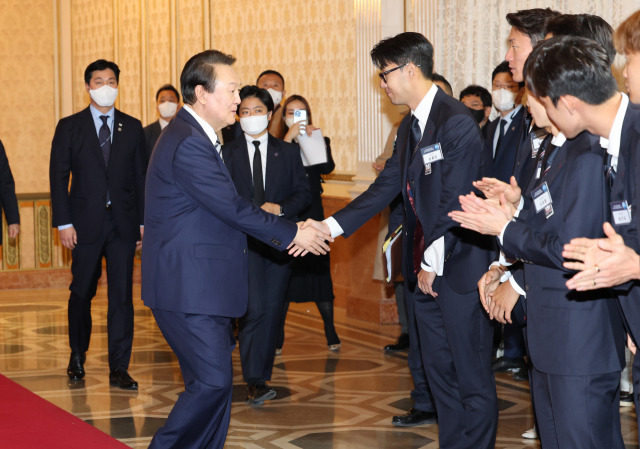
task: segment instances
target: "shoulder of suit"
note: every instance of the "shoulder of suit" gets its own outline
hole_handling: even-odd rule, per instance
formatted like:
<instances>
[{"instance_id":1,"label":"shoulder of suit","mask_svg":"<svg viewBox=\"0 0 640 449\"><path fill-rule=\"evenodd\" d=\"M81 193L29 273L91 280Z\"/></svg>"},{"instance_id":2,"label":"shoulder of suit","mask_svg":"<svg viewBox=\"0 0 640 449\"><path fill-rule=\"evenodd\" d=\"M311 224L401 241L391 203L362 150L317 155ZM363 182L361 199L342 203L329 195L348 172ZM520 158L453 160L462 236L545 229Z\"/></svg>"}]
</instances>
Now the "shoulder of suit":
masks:
<instances>
[{"instance_id":1,"label":"shoulder of suit","mask_svg":"<svg viewBox=\"0 0 640 449\"><path fill-rule=\"evenodd\" d=\"M159 126L159 120L156 120L143 128L145 132L150 132L152 131Z\"/></svg>"},{"instance_id":2,"label":"shoulder of suit","mask_svg":"<svg viewBox=\"0 0 640 449\"><path fill-rule=\"evenodd\" d=\"M140 120L121 111L117 109L116 108L115 121L118 122L128 122L132 124L141 128L142 128L142 124Z\"/></svg>"},{"instance_id":3,"label":"shoulder of suit","mask_svg":"<svg viewBox=\"0 0 640 449\"><path fill-rule=\"evenodd\" d=\"M269 135L268 140L268 144L277 146L284 151L299 152L299 149L298 145L291 143L285 141L281 139L279 139L270 134Z\"/></svg>"}]
</instances>

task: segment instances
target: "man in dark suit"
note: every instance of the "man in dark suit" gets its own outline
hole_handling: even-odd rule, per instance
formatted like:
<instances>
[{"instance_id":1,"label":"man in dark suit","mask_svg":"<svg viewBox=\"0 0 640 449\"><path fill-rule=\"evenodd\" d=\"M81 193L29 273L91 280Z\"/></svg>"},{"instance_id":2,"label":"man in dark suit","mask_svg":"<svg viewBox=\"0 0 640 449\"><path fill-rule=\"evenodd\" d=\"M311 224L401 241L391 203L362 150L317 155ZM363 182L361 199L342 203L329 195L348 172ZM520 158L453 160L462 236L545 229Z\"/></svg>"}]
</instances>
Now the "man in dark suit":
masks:
<instances>
[{"instance_id":1,"label":"man in dark suit","mask_svg":"<svg viewBox=\"0 0 640 449\"><path fill-rule=\"evenodd\" d=\"M165 424L153 438L150 448L223 448L230 417L232 385L231 353L236 345L230 319L241 316L246 312L248 292L248 255L246 233L279 251L296 244L290 251L299 254L305 249L317 254L329 250L323 240L331 236L306 229L257 207L239 196L221 157L217 133L224 127L234 122L239 99L238 92L239 80L231 65L236 59L216 50L208 50L190 58L181 74L181 90L185 104L160 137L153 153L148 172L145 222L146 231L142 262L142 300L152 311L160 329L178 358L186 390L179 397Z\"/></svg>"},{"instance_id":2,"label":"man in dark suit","mask_svg":"<svg viewBox=\"0 0 640 449\"><path fill-rule=\"evenodd\" d=\"M20 223L19 208L15 191L15 184L5 149L0 140L0 215L3 208L8 226L8 237L14 239L19 233ZM1 224L0 225L0 245L2 242Z\"/></svg>"},{"instance_id":3,"label":"man in dark suit","mask_svg":"<svg viewBox=\"0 0 640 449\"><path fill-rule=\"evenodd\" d=\"M256 86L245 86L240 91L241 103L238 110L239 121L245 136L222 147L222 156L226 167L240 196L265 211L292 221L299 221L298 215L311 203L309 186L298 148L294 145L275 138L266 131L273 112L274 105L269 92ZM248 237L249 257L249 298L247 312L239 320L240 355L244 379L248 387L247 402L260 406L264 401L275 397L276 391L265 382L270 380L274 361L279 320L283 312L286 291L291 273L291 257L268 246L257 239Z\"/></svg>"},{"instance_id":4,"label":"man in dark suit","mask_svg":"<svg viewBox=\"0 0 640 449\"><path fill-rule=\"evenodd\" d=\"M127 372L131 354L133 335L132 276L136 243L142 240L145 172L145 141L140 121L121 112L113 107L118 91L119 68L115 63L98 59L85 69L85 87L91 98L90 106L82 111L59 121L53 138L50 165L50 181L52 208L52 225L59 228L61 244L72 250L72 279L68 310L71 356L67 372L71 381L83 380L85 354L88 349L92 325L90 308L102 270L102 256L106 258L108 282L108 338L110 383L124 389L137 389L138 385Z\"/></svg>"},{"instance_id":5,"label":"man in dark suit","mask_svg":"<svg viewBox=\"0 0 640 449\"><path fill-rule=\"evenodd\" d=\"M481 174L481 159L484 145L478 126L466 107L437 88L432 82L433 48L425 37L417 33L402 33L377 43L371 53L374 64L382 70L380 85L394 104L406 104L412 111L399 126L395 151L374 183L346 207L321 223L307 222L309 226L316 226L337 236L343 234L349 236L402 192L405 214L403 244L403 273L415 298L415 314L425 370L438 413L440 448L494 448L498 411L494 376L491 367L492 328L478 301L476 282L492 259L491 242L479 235L456 226L446 215L456 207L458 195L470 189L474 179Z\"/></svg>"},{"instance_id":6,"label":"man in dark suit","mask_svg":"<svg viewBox=\"0 0 640 449\"><path fill-rule=\"evenodd\" d=\"M517 220L512 221L512 211L488 205L481 211L473 209L484 203L472 198L460 202L467 211L451 214L455 220L472 229L499 236L505 255L524 261L527 323L527 343L532 365L532 389L540 438L544 448L587 447L624 448L619 417L620 372L624 363L624 326L612 291L604 289L581 293L565 289L567 271L563 265L563 245L576 236L598 237L602 235L601 224L610 216L609 173L603 166L604 159L600 139L584 131L604 131L614 122L621 100L604 49L588 38L553 38L538 45L529 56L525 70L530 96L530 107L537 124L540 120L533 106L537 100L543 106L549 117L571 140L557 147L550 146L540 160L531 194Z\"/></svg>"},{"instance_id":7,"label":"man in dark suit","mask_svg":"<svg viewBox=\"0 0 640 449\"><path fill-rule=\"evenodd\" d=\"M179 108L180 99L180 95L176 88L170 84L166 84L159 88L156 94L156 109L158 113L159 119L143 128L145 137L147 154L147 161L150 160L153 149L161 132L175 116Z\"/></svg>"}]
</instances>

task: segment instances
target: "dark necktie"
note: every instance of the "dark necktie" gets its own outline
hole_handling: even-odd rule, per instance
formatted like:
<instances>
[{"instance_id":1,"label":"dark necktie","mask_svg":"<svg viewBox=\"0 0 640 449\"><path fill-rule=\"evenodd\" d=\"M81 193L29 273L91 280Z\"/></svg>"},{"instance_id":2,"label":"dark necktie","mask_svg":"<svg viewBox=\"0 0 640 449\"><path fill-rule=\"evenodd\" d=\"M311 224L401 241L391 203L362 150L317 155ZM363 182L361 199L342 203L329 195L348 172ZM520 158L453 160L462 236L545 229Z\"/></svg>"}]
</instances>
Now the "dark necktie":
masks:
<instances>
[{"instance_id":1,"label":"dark necktie","mask_svg":"<svg viewBox=\"0 0 640 449\"><path fill-rule=\"evenodd\" d=\"M416 222L413 238L413 265L414 273L417 274L421 269L420 265L426 248L422 227L418 217L414 198L415 192L412 192L409 181L407 181L407 192L412 210L414 214ZM413 157L422 138L422 133L420 129L419 122L415 115L412 115L411 119L409 145L409 149L411 152L411 158Z\"/></svg>"},{"instance_id":2,"label":"dark necktie","mask_svg":"<svg viewBox=\"0 0 640 449\"><path fill-rule=\"evenodd\" d=\"M105 163L107 167L109 162L111 147L111 132L107 124L108 116L103 114L100 118L103 123L99 130L98 136L100 145Z\"/></svg>"},{"instance_id":3,"label":"dark necktie","mask_svg":"<svg viewBox=\"0 0 640 449\"><path fill-rule=\"evenodd\" d=\"M615 170L613 170L612 161L612 155L608 153L605 153L606 155L605 172L605 176L607 181L610 188L612 188L614 183L616 174Z\"/></svg>"},{"instance_id":4,"label":"dark necktie","mask_svg":"<svg viewBox=\"0 0 640 449\"><path fill-rule=\"evenodd\" d=\"M494 160L496 160L498 156L502 139L503 139L504 133L504 129L506 125L506 120L504 119L500 119L500 123L498 139L496 145L496 147L494 155Z\"/></svg>"},{"instance_id":5,"label":"dark necktie","mask_svg":"<svg viewBox=\"0 0 640 449\"><path fill-rule=\"evenodd\" d=\"M254 193L253 204L258 207L262 206L264 203L264 191L263 176L261 155L259 146L260 142L256 140L251 143L254 145L255 149L253 160L253 183Z\"/></svg>"},{"instance_id":6,"label":"dark necktie","mask_svg":"<svg viewBox=\"0 0 640 449\"><path fill-rule=\"evenodd\" d=\"M529 136L529 132L531 127L531 125L533 118L531 114L527 111L525 111L523 118L523 127L521 137L522 135L522 141L523 141Z\"/></svg>"},{"instance_id":7,"label":"dark necktie","mask_svg":"<svg viewBox=\"0 0 640 449\"><path fill-rule=\"evenodd\" d=\"M418 119L413 114L411 118L410 135L409 143L411 154L411 159L415 153L420 142L422 137L422 132L420 128Z\"/></svg>"},{"instance_id":8,"label":"dark necktie","mask_svg":"<svg viewBox=\"0 0 640 449\"><path fill-rule=\"evenodd\" d=\"M552 155L557 147L552 144L553 134L548 134L541 143L537 157L536 173L539 177L535 183L535 188L542 184L544 176L548 171L551 165L552 159Z\"/></svg>"}]
</instances>

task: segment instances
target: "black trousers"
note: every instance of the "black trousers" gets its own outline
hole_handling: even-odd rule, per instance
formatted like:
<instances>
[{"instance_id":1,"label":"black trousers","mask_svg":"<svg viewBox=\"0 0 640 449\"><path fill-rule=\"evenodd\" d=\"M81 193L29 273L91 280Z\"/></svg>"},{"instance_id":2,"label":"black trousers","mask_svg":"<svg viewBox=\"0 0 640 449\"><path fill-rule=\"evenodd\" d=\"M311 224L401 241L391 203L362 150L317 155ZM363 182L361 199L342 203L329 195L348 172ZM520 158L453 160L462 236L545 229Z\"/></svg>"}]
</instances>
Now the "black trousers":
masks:
<instances>
[{"instance_id":1,"label":"black trousers","mask_svg":"<svg viewBox=\"0 0 640 449\"><path fill-rule=\"evenodd\" d=\"M122 239L118 232L111 212L107 212L100 238L94 243L78 243L72 253L72 270L73 279L69 288L71 292L68 305L69 339L71 352L85 353L89 347L92 326L91 309L91 302L96 293L98 281L102 272L102 256L106 258L108 285L108 313L107 317L109 365L111 370L119 368L128 369L131 353L133 337L133 320L132 287L133 263L136 242Z\"/></svg>"},{"instance_id":2,"label":"black trousers","mask_svg":"<svg viewBox=\"0 0 640 449\"><path fill-rule=\"evenodd\" d=\"M247 311L239 320L239 346L244 382L251 383L259 380L270 381L274 362L276 343L279 332L279 324L281 320L284 308L286 292L291 273L291 262L288 258L270 257L270 248L257 246L250 244L248 257L249 263L249 293Z\"/></svg>"}]
</instances>

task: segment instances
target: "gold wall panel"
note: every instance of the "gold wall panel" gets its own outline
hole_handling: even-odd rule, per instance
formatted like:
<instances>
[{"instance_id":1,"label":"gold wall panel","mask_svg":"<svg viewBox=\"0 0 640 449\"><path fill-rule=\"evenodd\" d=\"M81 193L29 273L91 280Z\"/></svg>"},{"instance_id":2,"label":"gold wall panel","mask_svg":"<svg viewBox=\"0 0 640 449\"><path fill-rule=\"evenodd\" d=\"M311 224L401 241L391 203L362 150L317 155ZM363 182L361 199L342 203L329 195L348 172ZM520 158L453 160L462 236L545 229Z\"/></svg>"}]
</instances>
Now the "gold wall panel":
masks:
<instances>
[{"instance_id":1,"label":"gold wall panel","mask_svg":"<svg viewBox=\"0 0 640 449\"><path fill-rule=\"evenodd\" d=\"M167 83L172 83L179 91L179 83L175 71L172 71L172 63L174 59L175 39L175 28L172 23L172 6L170 1L164 0L147 0L145 12L145 33L146 45L144 53L147 77L146 82L146 100L147 116L144 125L154 121L158 118L155 108L155 95L158 88Z\"/></svg>"},{"instance_id":2,"label":"gold wall panel","mask_svg":"<svg viewBox=\"0 0 640 449\"><path fill-rule=\"evenodd\" d=\"M71 9L71 36L72 42L73 98L74 112L78 112L88 106L89 98L84 86L84 70L92 62L98 59L115 60L115 42L114 1L72 0Z\"/></svg>"},{"instance_id":3,"label":"gold wall panel","mask_svg":"<svg viewBox=\"0 0 640 449\"><path fill-rule=\"evenodd\" d=\"M279 71L285 77L287 94L301 94L310 102L314 123L322 128L324 135L330 137L337 171L355 171L357 160L357 132L358 128L355 43L356 24L353 2L330 0L298 1L281 0L221 0L211 2L212 47L233 54L238 60L235 66L244 84L255 84L257 75L267 68Z\"/></svg>"},{"instance_id":4,"label":"gold wall panel","mask_svg":"<svg viewBox=\"0 0 640 449\"><path fill-rule=\"evenodd\" d=\"M2 103L0 110L0 137L5 147L10 163L18 192L29 192L48 191L48 168L50 144L54 128L54 107L53 103L55 84L53 76L54 52L53 37L53 4L51 0L3 0L0 9L0 85L3 86Z\"/></svg>"}]
</instances>

